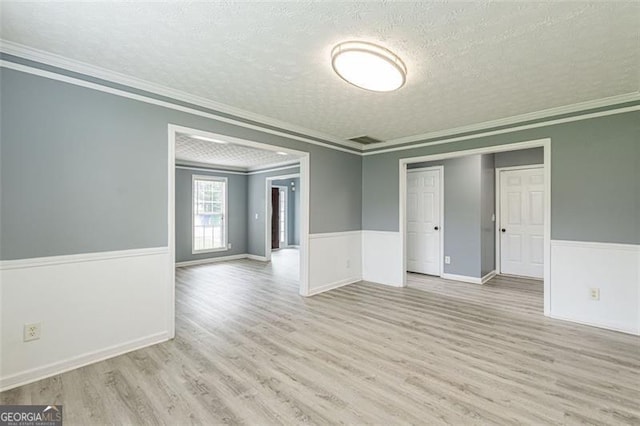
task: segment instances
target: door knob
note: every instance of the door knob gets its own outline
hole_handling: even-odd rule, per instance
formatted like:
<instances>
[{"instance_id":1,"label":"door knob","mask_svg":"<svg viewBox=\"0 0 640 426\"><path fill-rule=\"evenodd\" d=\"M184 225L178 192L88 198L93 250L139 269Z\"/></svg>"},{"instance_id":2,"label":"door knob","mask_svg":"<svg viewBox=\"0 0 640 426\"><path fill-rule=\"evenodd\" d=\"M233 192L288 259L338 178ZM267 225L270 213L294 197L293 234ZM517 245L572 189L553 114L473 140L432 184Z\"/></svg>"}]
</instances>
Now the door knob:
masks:
<instances>
[{"instance_id":1,"label":"door knob","mask_svg":"<svg viewBox=\"0 0 640 426\"><path fill-rule=\"evenodd\" d=\"M436 226L435 225L434 230L438 231L436 230L439 230L439 228L440 227Z\"/></svg>"},{"instance_id":2,"label":"door knob","mask_svg":"<svg viewBox=\"0 0 640 426\"><path fill-rule=\"evenodd\" d=\"M505 230L507 229L503 228L502 227L501 232L505 233L507 231Z\"/></svg>"}]
</instances>

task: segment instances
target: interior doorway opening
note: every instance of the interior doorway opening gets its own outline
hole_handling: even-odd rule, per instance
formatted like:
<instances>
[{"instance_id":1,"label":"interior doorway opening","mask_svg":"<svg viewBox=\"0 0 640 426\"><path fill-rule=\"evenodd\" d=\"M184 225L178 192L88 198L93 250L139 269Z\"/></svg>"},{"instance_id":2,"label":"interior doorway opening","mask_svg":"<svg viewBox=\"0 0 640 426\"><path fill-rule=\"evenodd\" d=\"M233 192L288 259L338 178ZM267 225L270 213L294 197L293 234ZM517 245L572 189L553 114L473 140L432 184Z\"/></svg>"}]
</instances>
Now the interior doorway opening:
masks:
<instances>
[{"instance_id":1,"label":"interior doorway opening","mask_svg":"<svg viewBox=\"0 0 640 426\"><path fill-rule=\"evenodd\" d=\"M287 223L289 220L287 212L288 206L287 194L288 190L287 187L277 186L273 185L271 191L271 246L272 250L282 248L286 248L288 244L287 239Z\"/></svg>"},{"instance_id":2,"label":"interior doorway opening","mask_svg":"<svg viewBox=\"0 0 640 426\"><path fill-rule=\"evenodd\" d=\"M167 310L169 314L170 334L174 335L175 297L175 267L247 259L264 262L271 260L271 245L262 240L266 233L261 229L267 216L263 196L264 182L272 182L266 177L295 168L297 173L299 206L296 218L298 242L297 259L294 278L299 282L299 295L309 296L309 261L308 257L309 225L309 153L247 140L203 130L168 124L168 233L170 281L170 295ZM240 161L235 166L231 161ZM212 179L212 176L225 178Z\"/></svg>"},{"instance_id":3,"label":"interior doorway opening","mask_svg":"<svg viewBox=\"0 0 640 426\"><path fill-rule=\"evenodd\" d=\"M277 261L272 252L287 249L298 251L300 244L301 181L299 173L285 175L271 176L266 179L265 198L267 205L265 210L268 214L265 218L265 240L266 244L265 249L267 260Z\"/></svg>"},{"instance_id":4,"label":"interior doorway opening","mask_svg":"<svg viewBox=\"0 0 640 426\"><path fill-rule=\"evenodd\" d=\"M402 242L403 286L407 286L407 273L417 273L425 276L476 284L485 284L499 274L507 277L508 286L539 286L533 280L542 280L543 310L547 316L550 308L550 139L532 141L404 159L400 159L400 226Z\"/></svg>"}]
</instances>

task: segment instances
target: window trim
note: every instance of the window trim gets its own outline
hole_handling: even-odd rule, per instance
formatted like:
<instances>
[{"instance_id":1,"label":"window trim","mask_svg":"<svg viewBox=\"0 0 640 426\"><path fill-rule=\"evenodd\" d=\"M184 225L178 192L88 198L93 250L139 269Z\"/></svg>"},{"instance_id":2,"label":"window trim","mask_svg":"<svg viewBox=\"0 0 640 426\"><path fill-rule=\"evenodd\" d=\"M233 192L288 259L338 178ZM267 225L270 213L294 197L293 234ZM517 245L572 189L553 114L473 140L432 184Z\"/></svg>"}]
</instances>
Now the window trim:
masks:
<instances>
[{"instance_id":1,"label":"window trim","mask_svg":"<svg viewBox=\"0 0 640 426\"><path fill-rule=\"evenodd\" d=\"M191 254L201 254L227 251L229 250L228 243L228 232L229 228L228 215L228 196L229 190L228 179L227 177L208 175L202 175L192 174L191 195L190 199L191 205ZM195 184L197 180L220 182L224 182L224 207L222 213L223 217L222 221L223 225L223 247L210 249L205 249L195 250L195 228L194 224L195 214Z\"/></svg>"}]
</instances>

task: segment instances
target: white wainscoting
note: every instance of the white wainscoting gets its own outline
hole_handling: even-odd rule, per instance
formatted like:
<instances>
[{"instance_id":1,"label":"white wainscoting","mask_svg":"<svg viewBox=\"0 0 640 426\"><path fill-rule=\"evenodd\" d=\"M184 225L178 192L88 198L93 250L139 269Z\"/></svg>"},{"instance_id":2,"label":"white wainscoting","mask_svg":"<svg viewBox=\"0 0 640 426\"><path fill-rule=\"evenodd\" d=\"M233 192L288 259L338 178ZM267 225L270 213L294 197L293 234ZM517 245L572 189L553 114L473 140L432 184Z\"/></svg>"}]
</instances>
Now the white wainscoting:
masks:
<instances>
[{"instance_id":1,"label":"white wainscoting","mask_svg":"<svg viewBox=\"0 0 640 426\"><path fill-rule=\"evenodd\" d=\"M376 231L362 230L363 278L366 281L398 287L402 287L404 282L405 274L403 266L402 252L401 248L402 240L399 232Z\"/></svg>"},{"instance_id":2,"label":"white wainscoting","mask_svg":"<svg viewBox=\"0 0 640 426\"><path fill-rule=\"evenodd\" d=\"M349 231L347 232L321 233L309 235L309 295L313 295L345 285L360 281L362 277L362 231Z\"/></svg>"},{"instance_id":3,"label":"white wainscoting","mask_svg":"<svg viewBox=\"0 0 640 426\"><path fill-rule=\"evenodd\" d=\"M640 334L640 245L551 240L551 317L634 334ZM590 299L590 288L600 288L600 300L596 301Z\"/></svg>"},{"instance_id":4,"label":"white wainscoting","mask_svg":"<svg viewBox=\"0 0 640 426\"><path fill-rule=\"evenodd\" d=\"M168 247L7 261L0 262L0 313L1 317L0 342L1 353L0 390L8 389L169 339L171 335L173 315L170 305L173 290L171 260ZM23 325L36 322L41 322L41 339L23 343Z\"/></svg>"}]
</instances>

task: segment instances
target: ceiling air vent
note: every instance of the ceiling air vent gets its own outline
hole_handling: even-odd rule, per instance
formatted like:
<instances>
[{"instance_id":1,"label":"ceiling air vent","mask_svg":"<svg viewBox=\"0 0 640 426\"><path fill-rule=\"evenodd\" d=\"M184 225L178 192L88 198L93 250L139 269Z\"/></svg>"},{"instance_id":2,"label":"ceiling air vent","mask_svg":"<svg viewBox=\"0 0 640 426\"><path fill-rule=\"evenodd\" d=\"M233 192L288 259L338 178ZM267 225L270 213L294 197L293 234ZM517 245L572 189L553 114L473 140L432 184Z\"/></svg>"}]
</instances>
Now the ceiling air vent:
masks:
<instances>
[{"instance_id":1,"label":"ceiling air vent","mask_svg":"<svg viewBox=\"0 0 640 426\"><path fill-rule=\"evenodd\" d=\"M382 140L376 139L372 137L365 135L364 136L356 137L349 139L349 140L360 143L365 145L382 142Z\"/></svg>"}]
</instances>

